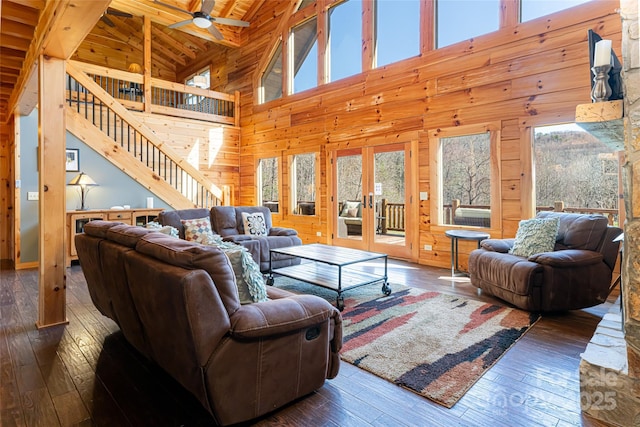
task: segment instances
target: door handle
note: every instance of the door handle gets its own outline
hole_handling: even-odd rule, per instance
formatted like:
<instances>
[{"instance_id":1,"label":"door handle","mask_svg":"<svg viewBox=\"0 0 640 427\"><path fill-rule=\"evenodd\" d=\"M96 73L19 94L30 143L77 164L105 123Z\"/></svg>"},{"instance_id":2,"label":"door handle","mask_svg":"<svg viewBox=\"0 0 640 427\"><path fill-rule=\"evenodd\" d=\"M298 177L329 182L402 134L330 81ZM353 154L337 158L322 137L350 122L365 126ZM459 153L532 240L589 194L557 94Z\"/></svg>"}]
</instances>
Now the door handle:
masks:
<instances>
[{"instance_id":1,"label":"door handle","mask_svg":"<svg viewBox=\"0 0 640 427\"><path fill-rule=\"evenodd\" d=\"M367 197L365 194L363 197L363 201L362 205L364 209L365 208L367 207L367 203L366 201Z\"/></svg>"},{"instance_id":2,"label":"door handle","mask_svg":"<svg viewBox=\"0 0 640 427\"><path fill-rule=\"evenodd\" d=\"M369 193L369 208L373 208L373 193Z\"/></svg>"}]
</instances>

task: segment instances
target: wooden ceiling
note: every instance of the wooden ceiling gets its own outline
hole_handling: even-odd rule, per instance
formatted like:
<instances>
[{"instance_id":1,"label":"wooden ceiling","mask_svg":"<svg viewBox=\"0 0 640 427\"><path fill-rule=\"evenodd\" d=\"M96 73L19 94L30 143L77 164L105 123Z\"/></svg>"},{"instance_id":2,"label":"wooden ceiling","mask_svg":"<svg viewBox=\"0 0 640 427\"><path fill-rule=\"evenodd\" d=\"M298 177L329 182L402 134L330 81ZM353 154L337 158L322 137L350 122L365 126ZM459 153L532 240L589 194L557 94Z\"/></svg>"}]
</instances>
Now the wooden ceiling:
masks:
<instances>
[{"instance_id":1,"label":"wooden ceiling","mask_svg":"<svg viewBox=\"0 0 640 427\"><path fill-rule=\"evenodd\" d=\"M166 28L171 24L190 19L190 15L157 3L152 0L112 0L104 18L100 19L73 55L72 59L118 69L126 70L131 62L142 64L143 35L142 28L143 16L148 16L152 24L151 36L152 76L175 81L176 74L199 56L217 46L238 47L247 41L247 28L214 24L225 39L219 41L205 29L200 29L191 23L176 29ZM25 55L31 43L37 23L47 0L0 0L0 117L7 117L7 105L23 65ZM216 0L211 16L243 20L251 23L259 9L268 0ZM201 10L201 0L160 0L165 4L193 12Z\"/></svg>"}]
</instances>

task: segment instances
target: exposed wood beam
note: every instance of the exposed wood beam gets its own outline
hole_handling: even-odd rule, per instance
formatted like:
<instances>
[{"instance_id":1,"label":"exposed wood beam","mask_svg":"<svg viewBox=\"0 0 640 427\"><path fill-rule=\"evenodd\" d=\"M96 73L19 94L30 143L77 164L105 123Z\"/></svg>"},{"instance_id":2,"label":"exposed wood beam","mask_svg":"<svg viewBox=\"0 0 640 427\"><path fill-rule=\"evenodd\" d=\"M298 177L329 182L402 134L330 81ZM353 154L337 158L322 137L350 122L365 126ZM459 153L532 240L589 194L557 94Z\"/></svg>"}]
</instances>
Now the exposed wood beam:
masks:
<instances>
[{"instance_id":1,"label":"exposed wood beam","mask_svg":"<svg viewBox=\"0 0 640 427\"><path fill-rule=\"evenodd\" d=\"M0 20L0 24L1 32L3 37L8 35L30 40L33 36L33 27L29 25L17 22L12 21L4 18L4 17Z\"/></svg>"},{"instance_id":2,"label":"exposed wood beam","mask_svg":"<svg viewBox=\"0 0 640 427\"><path fill-rule=\"evenodd\" d=\"M38 10L30 7L27 7L21 4L17 4L6 0L2 0L2 17L19 23L31 25L38 20Z\"/></svg>"},{"instance_id":3,"label":"exposed wood beam","mask_svg":"<svg viewBox=\"0 0 640 427\"><path fill-rule=\"evenodd\" d=\"M72 2L72 0L51 0L45 3L33 35L31 44L25 56L15 88L8 102L8 113L17 108L23 114L29 114L37 103L37 79L32 78L39 56L44 53L50 56L65 55L62 59L68 59L89 32L109 4L111 0L95 0L88 2ZM5 61L3 56L3 66Z\"/></svg>"}]
</instances>

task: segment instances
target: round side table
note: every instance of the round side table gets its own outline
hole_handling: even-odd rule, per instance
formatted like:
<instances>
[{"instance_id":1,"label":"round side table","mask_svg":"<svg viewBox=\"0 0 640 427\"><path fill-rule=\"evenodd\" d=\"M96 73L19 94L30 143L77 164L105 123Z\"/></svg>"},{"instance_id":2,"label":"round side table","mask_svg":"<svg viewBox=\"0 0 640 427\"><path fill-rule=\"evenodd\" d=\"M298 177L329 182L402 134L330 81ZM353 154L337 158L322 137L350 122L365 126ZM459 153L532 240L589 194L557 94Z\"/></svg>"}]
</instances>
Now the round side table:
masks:
<instances>
[{"instance_id":1,"label":"round side table","mask_svg":"<svg viewBox=\"0 0 640 427\"><path fill-rule=\"evenodd\" d=\"M458 248L458 240L476 240L479 249L481 241L489 238L491 236L487 233L468 230L445 230L445 235L451 239L451 273L453 278L457 275L469 275L466 273L458 270L458 259L459 255Z\"/></svg>"}]
</instances>

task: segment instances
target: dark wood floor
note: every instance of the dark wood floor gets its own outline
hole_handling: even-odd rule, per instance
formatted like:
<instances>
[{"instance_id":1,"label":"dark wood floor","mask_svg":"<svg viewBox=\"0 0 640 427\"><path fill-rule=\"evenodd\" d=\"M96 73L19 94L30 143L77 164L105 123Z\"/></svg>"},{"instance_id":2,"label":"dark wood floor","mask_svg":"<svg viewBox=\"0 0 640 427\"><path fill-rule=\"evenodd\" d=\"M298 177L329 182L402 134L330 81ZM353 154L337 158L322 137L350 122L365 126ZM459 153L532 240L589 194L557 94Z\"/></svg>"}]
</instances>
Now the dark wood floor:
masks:
<instances>
[{"instance_id":1,"label":"dark wood floor","mask_svg":"<svg viewBox=\"0 0 640 427\"><path fill-rule=\"evenodd\" d=\"M4 267L0 274L0 425L7 426L212 426L214 421L199 404L175 382L158 368L146 362L125 340L114 323L100 314L92 305L81 268L75 265L68 270L68 325L37 330L35 326L37 305L37 270L14 271ZM501 426L604 426L581 414L578 369L580 356L602 316L609 308L610 302L591 309L545 316L477 382L453 408L447 409L346 363L342 363L340 374L316 392L253 423L260 426ZM470 284L456 284L440 279L448 271L390 260L390 281L485 300L493 300L485 296L479 297Z\"/></svg>"}]
</instances>

